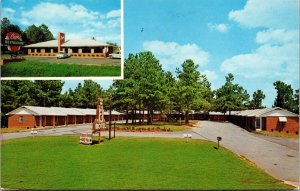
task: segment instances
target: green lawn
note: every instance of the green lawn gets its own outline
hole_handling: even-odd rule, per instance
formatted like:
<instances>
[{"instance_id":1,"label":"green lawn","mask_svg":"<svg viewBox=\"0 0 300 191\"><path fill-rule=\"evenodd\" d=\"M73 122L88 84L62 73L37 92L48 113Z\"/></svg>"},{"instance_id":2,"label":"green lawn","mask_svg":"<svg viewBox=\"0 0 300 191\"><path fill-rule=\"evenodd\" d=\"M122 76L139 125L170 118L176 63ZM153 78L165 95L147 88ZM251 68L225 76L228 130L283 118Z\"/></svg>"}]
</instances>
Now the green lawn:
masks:
<instances>
[{"instance_id":1,"label":"green lawn","mask_svg":"<svg viewBox=\"0 0 300 191\"><path fill-rule=\"evenodd\" d=\"M218 150L214 149L215 143L197 140L190 140L186 143L184 139L142 138L117 138L110 141L106 140L101 144L87 145L80 145L78 136L63 136L58 137L31 137L5 141L2 145L2 183L1 187L16 189L126 189L268 189L272 190L277 189L291 189L292 187L285 185L277 180L268 175L245 160L243 160L224 148Z\"/></svg>"},{"instance_id":2,"label":"green lawn","mask_svg":"<svg viewBox=\"0 0 300 191\"><path fill-rule=\"evenodd\" d=\"M21 61L23 62L12 63L6 64L1 67L1 71L2 77L81 77L79 76L91 77L98 76L96 77L105 76L121 76L121 66L101 66L87 65L69 64L63 63L65 64L52 63L36 61Z\"/></svg>"},{"instance_id":3,"label":"green lawn","mask_svg":"<svg viewBox=\"0 0 300 191\"><path fill-rule=\"evenodd\" d=\"M138 120L136 124L116 124L116 128L117 130L134 131L174 131L180 131L185 130L189 128L191 128L192 125L196 125L196 122L192 122L188 125L186 125L182 123L181 124L178 122L153 122L153 124L149 125L144 124L140 124L139 125Z\"/></svg>"}]
</instances>

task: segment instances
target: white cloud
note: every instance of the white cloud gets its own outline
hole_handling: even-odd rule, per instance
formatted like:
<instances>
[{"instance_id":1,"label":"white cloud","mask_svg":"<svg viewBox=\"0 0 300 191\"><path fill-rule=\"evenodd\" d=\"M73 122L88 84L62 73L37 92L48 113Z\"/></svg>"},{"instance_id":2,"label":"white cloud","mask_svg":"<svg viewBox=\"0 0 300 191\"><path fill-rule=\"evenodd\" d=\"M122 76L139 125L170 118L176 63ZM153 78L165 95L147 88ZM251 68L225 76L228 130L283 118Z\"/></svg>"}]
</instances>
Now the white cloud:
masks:
<instances>
[{"instance_id":1,"label":"white cloud","mask_svg":"<svg viewBox=\"0 0 300 191\"><path fill-rule=\"evenodd\" d=\"M202 72L203 75L204 73L210 82L215 81L218 77L217 73L214 71L206 70Z\"/></svg>"},{"instance_id":2,"label":"white cloud","mask_svg":"<svg viewBox=\"0 0 300 191\"><path fill-rule=\"evenodd\" d=\"M2 18L6 17L11 20L11 18L13 18L16 11L14 9L10 8L3 8L2 13Z\"/></svg>"},{"instance_id":3,"label":"white cloud","mask_svg":"<svg viewBox=\"0 0 300 191\"><path fill-rule=\"evenodd\" d=\"M298 28L299 19L298 18L298 10L299 6L298 4L298 0L248 0L246 4L242 10L234 10L229 13L229 19L233 20L242 25L248 27L253 28L258 27L277 28L294 29Z\"/></svg>"},{"instance_id":4,"label":"white cloud","mask_svg":"<svg viewBox=\"0 0 300 191\"><path fill-rule=\"evenodd\" d=\"M299 45L295 43L290 43L280 46L262 45L253 53L237 55L224 61L221 66L221 71L235 74L243 76L247 78L255 78L259 77L266 78L283 78L281 79L289 78L294 80L298 80L298 74L299 52Z\"/></svg>"},{"instance_id":5,"label":"white cloud","mask_svg":"<svg viewBox=\"0 0 300 191\"><path fill-rule=\"evenodd\" d=\"M175 68L180 68L182 63L187 59L192 59L195 63L200 65L200 67L208 63L209 61L209 54L200 48L198 45L194 44L187 44L181 45L175 42L152 41L147 41L143 43L143 45L144 49L152 52L160 61L164 69L168 70L169 71L175 71Z\"/></svg>"},{"instance_id":6,"label":"white cloud","mask_svg":"<svg viewBox=\"0 0 300 191\"><path fill-rule=\"evenodd\" d=\"M207 23L209 24L207 25L210 30L213 31L217 31L223 33L227 32L229 28L228 25L224 24L220 23L222 24Z\"/></svg>"},{"instance_id":7,"label":"white cloud","mask_svg":"<svg viewBox=\"0 0 300 191\"><path fill-rule=\"evenodd\" d=\"M87 20L93 20L97 19L97 13L88 10L84 7L81 5L74 4L70 5L60 4L56 3L42 2L33 7L32 10L28 11L22 11L21 16L25 19L29 20L34 23L38 24L45 23L64 23L73 22L71 23L77 22L81 23Z\"/></svg>"},{"instance_id":8,"label":"white cloud","mask_svg":"<svg viewBox=\"0 0 300 191\"><path fill-rule=\"evenodd\" d=\"M120 20L117 16L117 10L110 11L106 13L101 14L100 12L92 11L88 9L84 6L79 4L63 4L48 2L42 2L30 8L32 10L21 10L21 17L17 19L22 25L28 26L33 24L38 25L42 24L46 24L56 38L57 32L64 32L67 39L80 39L104 36L100 39L114 39L113 43L114 42L120 44ZM110 14L110 19L105 17ZM117 36L119 39L116 39Z\"/></svg>"},{"instance_id":9,"label":"white cloud","mask_svg":"<svg viewBox=\"0 0 300 191\"><path fill-rule=\"evenodd\" d=\"M107 18L111 18L120 17L121 15L121 11L119 10L113 10L109 12L108 12L106 16Z\"/></svg>"},{"instance_id":10,"label":"white cloud","mask_svg":"<svg viewBox=\"0 0 300 191\"><path fill-rule=\"evenodd\" d=\"M269 30L262 31L257 33L256 38L257 43L262 44L268 43L269 44L281 44L295 42L299 42L299 30L293 30L277 29L267 29Z\"/></svg>"},{"instance_id":11,"label":"white cloud","mask_svg":"<svg viewBox=\"0 0 300 191\"><path fill-rule=\"evenodd\" d=\"M242 10L231 11L229 14L229 18L244 26L252 28L264 27L266 29L259 31L256 35L256 41L260 47L250 53L237 55L227 59L221 64L221 71L228 72L251 79L258 78L287 81L298 83L299 76L298 72L299 64L299 45L298 12L298 0L267 0L263 1L257 0L248 0L245 6Z\"/></svg>"}]
</instances>

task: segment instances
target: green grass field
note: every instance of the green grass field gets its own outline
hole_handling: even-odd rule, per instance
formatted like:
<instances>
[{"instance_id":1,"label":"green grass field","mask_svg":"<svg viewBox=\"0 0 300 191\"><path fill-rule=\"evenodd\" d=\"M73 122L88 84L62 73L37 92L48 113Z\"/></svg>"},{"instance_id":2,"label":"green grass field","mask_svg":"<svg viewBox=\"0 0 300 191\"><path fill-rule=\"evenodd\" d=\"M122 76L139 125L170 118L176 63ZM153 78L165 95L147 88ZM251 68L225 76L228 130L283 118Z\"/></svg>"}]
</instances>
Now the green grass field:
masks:
<instances>
[{"instance_id":1,"label":"green grass field","mask_svg":"<svg viewBox=\"0 0 300 191\"><path fill-rule=\"evenodd\" d=\"M121 76L121 66L100 66L88 65L68 64L64 64L52 63L36 61L21 61L23 62L12 63L6 64L1 67L1 71L2 77L79 77L81 76L88 77L115 76Z\"/></svg>"},{"instance_id":2,"label":"green grass field","mask_svg":"<svg viewBox=\"0 0 300 191\"><path fill-rule=\"evenodd\" d=\"M58 137L31 137L5 141L2 145L2 188L22 189L134 189L268 189L272 190L277 189L291 189L292 187L285 185L277 180L268 175L247 161L240 158L223 147L218 150L214 149L215 143L197 140L190 140L186 143L184 139L142 138L117 138L110 141L105 139L101 144L87 145L80 145L78 136L63 136Z\"/></svg>"}]
</instances>

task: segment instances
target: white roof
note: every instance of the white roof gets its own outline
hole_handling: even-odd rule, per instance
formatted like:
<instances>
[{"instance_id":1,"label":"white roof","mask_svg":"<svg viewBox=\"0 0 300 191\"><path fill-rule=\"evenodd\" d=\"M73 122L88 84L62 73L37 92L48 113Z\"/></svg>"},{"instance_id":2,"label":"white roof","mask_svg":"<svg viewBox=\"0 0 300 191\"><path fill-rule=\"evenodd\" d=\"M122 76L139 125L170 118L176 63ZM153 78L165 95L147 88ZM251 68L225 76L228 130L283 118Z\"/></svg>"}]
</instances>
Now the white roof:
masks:
<instances>
[{"instance_id":1,"label":"white roof","mask_svg":"<svg viewBox=\"0 0 300 191\"><path fill-rule=\"evenodd\" d=\"M298 116L297 114L293 113L278 107L274 107L276 108L266 108L260 109L248 110L244 110L236 113L235 115L242 116L252 117L271 116Z\"/></svg>"},{"instance_id":2,"label":"white roof","mask_svg":"<svg viewBox=\"0 0 300 191\"><path fill-rule=\"evenodd\" d=\"M65 40L67 41L60 46L63 47L95 47L112 46L105 43L99 42L95 40L91 39L74 39L70 40ZM24 46L26 48L53 48L58 47L58 40L52 40L48 41L32 44Z\"/></svg>"},{"instance_id":3,"label":"white roof","mask_svg":"<svg viewBox=\"0 0 300 191\"><path fill-rule=\"evenodd\" d=\"M15 114L30 114L38 116L43 116L41 115L48 116L63 116L74 115L79 116L92 115L96 115L96 109L91 109L87 108L87 109L78 108L74 108L54 107L47 107L29 106L22 106L6 114L6 115ZM113 110L112 113L112 115L119 115L124 114ZM107 112L104 112L105 115L109 115L109 112L105 111Z\"/></svg>"},{"instance_id":4,"label":"white roof","mask_svg":"<svg viewBox=\"0 0 300 191\"><path fill-rule=\"evenodd\" d=\"M83 114L84 115L96 115L96 109L88 109L90 108L85 109L77 108L72 108Z\"/></svg>"},{"instance_id":5,"label":"white roof","mask_svg":"<svg viewBox=\"0 0 300 191\"><path fill-rule=\"evenodd\" d=\"M66 116L66 114L62 112L50 107L46 107L30 106L23 106L21 107L16 109L8 113L7 115L12 114L22 114L24 110L28 113L34 115L38 115L57 116Z\"/></svg>"},{"instance_id":6,"label":"white roof","mask_svg":"<svg viewBox=\"0 0 300 191\"><path fill-rule=\"evenodd\" d=\"M64 44L63 42L62 47L91 47L108 46L112 46L105 43L95 41L97 40L89 39L77 39L75 40L67 40Z\"/></svg>"},{"instance_id":7,"label":"white roof","mask_svg":"<svg viewBox=\"0 0 300 191\"><path fill-rule=\"evenodd\" d=\"M58 111L65 113L67 115L71 115L84 116L85 114L79 111L75 108L70 108L56 107L50 107L56 109Z\"/></svg>"},{"instance_id":8,"label":"white roof","mask_svg":"<svg viewBox=\"0 0 300 191\"><path fill-rule=\"evenodd\" d=\"M43 48L54 47L58 47L58 40L51 40L49 41L48 41L37 43L24 46L26 48L38 48L36 47Z\"/></svg>"}]
</instances>

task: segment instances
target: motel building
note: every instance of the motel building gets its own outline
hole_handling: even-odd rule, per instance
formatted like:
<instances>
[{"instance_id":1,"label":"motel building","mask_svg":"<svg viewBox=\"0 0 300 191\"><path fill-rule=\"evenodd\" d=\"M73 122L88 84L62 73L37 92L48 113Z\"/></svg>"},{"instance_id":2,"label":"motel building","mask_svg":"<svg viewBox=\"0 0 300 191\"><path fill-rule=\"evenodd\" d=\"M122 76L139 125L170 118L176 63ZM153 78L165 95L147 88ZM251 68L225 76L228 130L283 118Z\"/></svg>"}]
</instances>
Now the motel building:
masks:
<instances>
[{"instance_id":1,"label":"motel building","mask_svg":"<svg viewBox=\"0 0 300 191\"><path fill-rule=\"evenodd\" d=\"M91 58L105 58L109 56L109 54L113 52L113 46L105 43L99 42L93 39L83 39L65 40L65 34L63 33L59 33L58 36L58 40L53 40L37 43L24 46L25 49L27 49L28 56L47 57L55 57L57 52L63 51L67 53L69 57Z\"/></svg>"},{"instance_id":2,"label":"motel building","mask_svg":"<svg viewBox=\"0 0 300 191\"><path fill-rule=\"evenodd\" d=\"M96 117L96 109L67 108L61 107L49 107L27 106L22 106L6 114L8 117L8 128L25 128L44 127L48 126L52 127L59 126L65 126L72 125L93 123ZM115 111L111 111L111 120L114 121L124 120L125 114ZM107 122L109 119L109 112L104 112L104 116Z\"/></svg>"},{"instance_id":3,"label":"motel building","mask_svg":"<svg viewBox=\"0 0 300 191\"><path fill-rule=\"evenodd\" d=\"M209 120L214 121L228 121L247 130L252 131L267 131L271 132L275 131L287 133L291 133L298 134L299 132L299 115L286 110L279 107L273 108L267 108L250 110L234 111L229 112L225 113L217 112L209 112Z\"/></svg>"}]
</instances>

